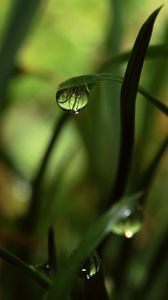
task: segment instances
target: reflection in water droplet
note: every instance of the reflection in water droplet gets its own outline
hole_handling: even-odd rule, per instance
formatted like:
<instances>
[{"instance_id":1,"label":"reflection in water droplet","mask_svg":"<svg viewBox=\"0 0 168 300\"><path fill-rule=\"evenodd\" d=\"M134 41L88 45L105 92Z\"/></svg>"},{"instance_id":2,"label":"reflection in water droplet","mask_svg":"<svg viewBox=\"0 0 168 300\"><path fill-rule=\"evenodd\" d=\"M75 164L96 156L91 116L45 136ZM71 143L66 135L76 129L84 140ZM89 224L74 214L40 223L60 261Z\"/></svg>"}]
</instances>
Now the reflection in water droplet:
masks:
<instances>
[{"instance_id":1,"label":"reflection in water droplet","mask_svg":"<svg viewBox=\"0 0 168 300\"><path fill-rule=\"evenodd\" d=\"M142 224L142 210L140 206L137 206L133 208L127 208L129 209L125 210L124 215L123 215L121 220L120 220L113 226L112 231L114 233L119 235L123 235L127 238L131 238L141 230Z\"/></svg>"},{"instance_id":2,"label":"reflection in water droplet","mask_svg":"<svg viewBox=\"0 0 168 300\"><path fill-rule=\"evenodd\" d=\"M91 254L90 254L82 265L81 268L80 277L84 279L89 279L95 275L99 270L100 266L100 259L96 251L95 251Z\"/></svg>"},{"instance_id":3,"label":"reflection in water droplet","mask_svg":"<svg viewBox=\"0 0 168 300\"><path fill-rule=\"evenodd\" d=\"M56 99L58 106L64 110L74 114L77 114L87 105L88 101L89 93L89 89L87 85L83 85L81 86L64 89L59 90L56 95Z\"/></svg>"}]
</instances>

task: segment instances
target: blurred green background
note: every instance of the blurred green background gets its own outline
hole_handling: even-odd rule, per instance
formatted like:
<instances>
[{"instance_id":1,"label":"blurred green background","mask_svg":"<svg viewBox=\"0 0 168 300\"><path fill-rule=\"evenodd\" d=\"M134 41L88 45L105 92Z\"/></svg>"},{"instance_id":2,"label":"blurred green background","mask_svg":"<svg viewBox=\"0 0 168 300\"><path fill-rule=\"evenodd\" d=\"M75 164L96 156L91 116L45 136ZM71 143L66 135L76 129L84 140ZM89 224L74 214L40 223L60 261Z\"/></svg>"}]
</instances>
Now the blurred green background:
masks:
<instances>
[{"instance_id":1,"label":"blurred green background","mask_svg":"<svg viewBox=\"0 0 168 300\"><path fill-rule=\"evenodd\" d=\"M59 260L62 264L77 246L83 235L99 214L99 210L109 191L115 174L119 140L119 95L120 87L104 83L96 90L95 98L79 116L75 116L65 124L50 158L41 187L41 193L39 199L39 213L37 218L35 234L30 236L23 232L19 225L20 220L26 216L29 207L32 190L32 180L35 176L53 131L55 122L59 119L62 113L56 105L55 97L57 85L69 77L98 72L105 61L121 53L131 49L139 29L141 25L152 11L163 3L158 0L153 1L147 0L143 1L129 0L125 1L109 0L67 0L57 1L53 0L31 1L26 2L19 0L0 0L0 90L1 103L0 110L0 226L0 244L4 247L22 247L26 245L31 251L35 251L37 264L45 258L47 229L52 224L55 228ZM165 230L168 210L167 200L168 196L167 186L168 170L168 162L165 155L160 165L145 207L143 229L135 239L135 252L131 262L135 266L137 277L131 270L128 272L129 284L138 285L146 274L143 262L149 260L150 254L145 257L144 250L150 248L150 253L154 253L155 246L149 247L159 240ZM168 123L166 117L141 98L137 103L137 123L136 142L141 141L141 156L139 170L143 169L153 157L157 150L160 143L168 132ZM157 58L149 60L145 64L141 79L142 85L152 94L164 102L167 101L168 58L160 54ZM155 26L151 44L168 44L168 16L167 3L160 12ZM117 75L124 75L125 64L118 64L114 63L105 67L104 71ZM119 250L111 250L110 245L105 254L105 261L112 264ZM12 26L12 19L18 8L18 16ZM14 299L4 290L4 299ZM112 283L107 277L107 283L112 289ZM114 106L111 105L112 97Z\"/></svg>"}]
</instances>

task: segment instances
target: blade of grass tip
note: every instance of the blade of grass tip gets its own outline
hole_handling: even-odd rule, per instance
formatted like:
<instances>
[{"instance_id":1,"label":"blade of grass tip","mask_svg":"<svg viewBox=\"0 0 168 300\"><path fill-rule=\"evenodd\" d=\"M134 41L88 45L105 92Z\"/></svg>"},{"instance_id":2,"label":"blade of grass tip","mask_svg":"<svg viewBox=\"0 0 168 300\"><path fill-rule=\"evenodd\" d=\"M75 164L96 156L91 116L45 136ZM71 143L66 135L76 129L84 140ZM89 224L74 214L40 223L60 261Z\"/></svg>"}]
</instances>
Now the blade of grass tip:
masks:
<instances>
[{"instance_id":1,"label":"blade of grass tip","mask_svg":"<svg viewBox=\"0 0 168 300\"><path fill-rule=\"evenodd\" d=\"M11 75L14 67L14 63L16 54L24 39L35 14L42 0L31 0L27 1L19 0L15 0L12 4L10 11L9 19L7 27L4 36L0 52L0 70L1 68L0 77L0 107L2 110L4 103L4 99L5 99L4 95Z\"/></svg>"},{"instance_id":2,"label":"blade of grass tip","mask_svg":"<svg viewBox=\"0 0 168 300\"><path fill-rule=\"evenodd\" d=\"M51 285L51 280L44 274L38 270L33 266L27 264L19 258L15 256L15 255L8 251L2 248L0 248L0 257L6 261L7 262L15 266L20 268L24 271L28 273L32 278L34 278L39 285L40 283L40 286L46 289Z\"/></svg>"},{"instance_id":3,"label":"blade of grass tip","mask_svg":"<svg viewBox=\"0 0 168 300\"><path fill-rule=\"evenodd\" d=\"M150 40L154 23L157 16L161 8L161 7L154 11L143 25L140 30L135 42L126 70L121 90L121 133L120 152L117 172L113 190L112 191L111 198L109 202L108 207L113 203L119 199L122 195L126 186L129 174L134 143L135 117L135 104L138 88L139 81L146 53Z\"/></svg>"},{"instance_id":4,"label":"blade of grass tip","mask_svg":"<svg viewBox=\"0 0 168 300\"><path fill-rule=\"evenodd\" d=\"M53 300L57 299L66 300L71 290L81 265L86 258L88 254L93 252L94 248L95 249L105 236L107 236L111 231L112 226L122 217L128 207L134 205L135 201L139 201L139 199L142 195L142 193L138 193L129 197L124 197L120 203L118 203L112 208L101 216L97 221L95 225L88 232L80 244L79 248L75 251L74 255L71 255L70 259L67 265L60 270L57 274L52 285L44 299L47 300Z\"/></svg>"},{"instance_id":5,"label":"blade of grass tip","mask_svg":"<svg viewBox=\"0 0 168 300\"><path fill-rule=\"evenodd\" d=\"M84 85L88 85L90 89L93 87L91 86L97 83L101 83L103 81L110 81L121 84L121 82L122 84L124 79L122 77L114 76L110 74L102 73L98 74L91 74L83 75L71 78L61 83L58 87L57 92L59 92L62 90L70 88L74 88L78 86ZM168 106L164 103L159 100L147 92L143 87L139 86L138 87L138 92L141 94L157 108L163 113L166 115L168 115Z\"/></svg>"},{"instance_id":6,"label":"blade of grass tip","mask_svg":"<svg viewBox=\"0 0 168 300\"><path fill-rule=\"evenodd\" d=\"M138 139L135 152L135 159L133 165L133 169L132 176L133 180L130 182L132 187L134 188L134 180L137 181L138 174L142 168L143 162L145 159L147 153L150 146L149 140L151 140L153 134L153 130L151 130L154 126L157 121L157 114L155 109L149 103L145 102L141 108L141 113L143 116L143 118L140 118L140 123ZM157 60L150 68L150 77L148 85L148 88L152 90L153 95L159 95L164 87L166 83L168 64L168 60L164 59ZM160 102L156 103L154 99L151 99L156 107L159 109L164 110L165 115L168 116L168 106L164 105ZM164 44L168 43L168 24L165 24L162 30ZM142 88L142 95L146 96L145 95ZM134 169L137 176L134 176ZM167 52L167 58L168 56L168 50Z\"/></svg>"}]
</instances>

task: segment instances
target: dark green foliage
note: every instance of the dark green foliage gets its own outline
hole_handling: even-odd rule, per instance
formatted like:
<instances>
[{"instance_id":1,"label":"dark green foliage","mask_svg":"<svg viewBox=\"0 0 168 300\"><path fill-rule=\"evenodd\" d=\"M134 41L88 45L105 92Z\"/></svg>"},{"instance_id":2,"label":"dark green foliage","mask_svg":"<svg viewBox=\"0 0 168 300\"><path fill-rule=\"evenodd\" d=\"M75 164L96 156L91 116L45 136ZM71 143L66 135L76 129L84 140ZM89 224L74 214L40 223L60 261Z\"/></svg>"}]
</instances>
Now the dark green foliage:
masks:
<instances>
[{"instance_id":1,"label":"dark green foliage","mask_svg":"<svg viewBox=\"0 0 168 300\"><path fill-rule=\"evenodd\" d=\"M110 29L111 38L107 38L107 59L97 67L97 73L73 77L62 82L58 87L56 94L56 102L65 112L56 121L49 141L43 156L31 183L32 192L30 196L29 206L24 216L18 221L17 228L27 238L48 231L47 255L42 263L36 264L38 253L25 245L15 248L16 257L10 251L0 248L0 254L1 258L16 268L14 295L14 300L19 295L26 300L30 299L60 300L89 300L93 299L102 300L133 300L137 299L156 300L166 300L164 293L159 299L159 292L162 288L166 291L166 280L167 272L165 266L168 262L166 256L167 236L164 221L152 242L149 246L149 250L139 255L140 250L134 244L134 235L139 233L143 225L147 198L160 162L168 147L168 139L167 132L162 133L162 139L151 158L144 163L143 134L142 130L145 118L141 118L142 126L138 137L137 130L136 100L139 94L145 98L137 103L147 103L166 118L168 117L168 106L154 94L141 87L140 78L145 59L150 59L155 62L158 57L167 58L167 45L163 44L153 46L149 46L154 23L161 8L157 8L149 17L140 30L131 51L118 55L120 38L115 36L115 29ZM59 213L59 188L62 184L67 165L67 158L73 159L77 152L71 153L68 148L61 168L52 180L46 176L54 150L59 144L59 140L67 126L67 121L72 122L76 116L75 126L79 129L80 138L84 142L87 154L88 164L86 186L88 180L91 186L95 186L96 196L95 220L83 236L81 231L79 247L71 253L69 258L61 264L61 255L55 241L54 228L50 225L60 216L61 221L61 209ZM2 115L8 87L14 70L16 55L29 27L31 20L41 1L27 1L23 6L23 1L19 0L13 4L11 17L0 52L0 63L1 67L0 84L1 110ZM67 191L69 203L62 206L66 216L73 207L73 200L82 186L83 182L75 190L73 186ZM19 268L39 285L39 290L33 287L28 279L20 278ZM120 18L120 5L113 1L115 14L114 23L118 23L116 17ZM125 75L119 76L119 64L127 62ZM117 39L112 59L110 53L112 46L111 41ZM111 92L117 82L121 97L117 97L117 90ZM117 76L111 74L111 68L114 64ZM87 199L87 187L83 194ZM115 167L112 172L110 168L113 163ZM118 24L120 29L122 24L120 19ZM14 173L15 167L9 163ZM112 124L116 124L116 129L112 128ZM65 192L66 185L61 189ZM3 300L10 300L10 296ZM63 241L65 236L60 236ZM145 139L145 145L149 142ZM89 133L95 132L93 136ZM6 156L2 155L4 161ZM75 196L71 197L72 192Z\"/></svg>"}]
</instances>

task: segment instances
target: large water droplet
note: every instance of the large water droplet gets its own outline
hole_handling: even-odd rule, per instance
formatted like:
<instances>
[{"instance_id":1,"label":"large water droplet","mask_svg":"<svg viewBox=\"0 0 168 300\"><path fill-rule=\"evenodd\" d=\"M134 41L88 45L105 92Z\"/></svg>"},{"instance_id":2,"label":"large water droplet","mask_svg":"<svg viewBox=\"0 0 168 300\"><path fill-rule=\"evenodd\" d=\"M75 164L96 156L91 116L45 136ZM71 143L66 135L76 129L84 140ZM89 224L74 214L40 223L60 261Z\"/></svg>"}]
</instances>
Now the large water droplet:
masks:
<instances>
[{"instance_id":1,"label":"large water droplet","mask_svg":"<svg viewBox=\"0 0 168 300\"><path fill-rule=\"evenodd\" d=\"M82 264L81 268L80 277L84 279L90 279L92 277L99 271L100 267L100 259L96 251L95 250L92 254L88 255L88 256L84 263Z\"/></svg>"},{"instance_id":2,"label":"large water droplet","mask_svg":"<svg viewBox=\"0 0 168 300\"><path fill-rule=\"evenodd\" d=\"M87 105L89 96L89 89L87 85L83 85L81 86L64 89L59 90L56 95L56 100L60 108L68 112L75 114L77 114Z\"/></svg>"},{"instance_id":3,"label":"large water droplet","mask_svg":"<svg viewBox=\"0 0 168 300\"><path fill-rule=\"evenodd\" d=\"M127 208L124 213L122 217L112 228L112 232L116 234L125 236L127 238L131 238L141 230L142 224L142 208L139 206L137 206L133 208Z\"/></svg>"}]
</instances>

